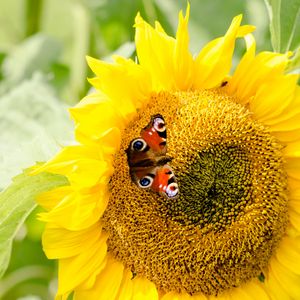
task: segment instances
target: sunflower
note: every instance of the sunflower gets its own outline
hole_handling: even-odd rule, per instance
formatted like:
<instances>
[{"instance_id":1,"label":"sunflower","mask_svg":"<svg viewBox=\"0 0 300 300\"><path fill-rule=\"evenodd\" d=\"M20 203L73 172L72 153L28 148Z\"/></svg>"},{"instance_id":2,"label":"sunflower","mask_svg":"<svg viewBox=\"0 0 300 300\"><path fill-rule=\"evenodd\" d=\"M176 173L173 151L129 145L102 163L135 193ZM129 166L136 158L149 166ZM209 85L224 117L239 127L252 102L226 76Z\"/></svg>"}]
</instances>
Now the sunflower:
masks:
<instances>
[{"instance_id":1,"label":"sunflower","mask_svg":"<svg viewBox=\"0 0 300 300\"><path fill-rule=\"evenodd\" d=\"M188 33L189 5L185 15L180 11L176 38L168 36L158 22L152 27L138 14L135 18L137 62L116 55L112 64L88 57L87 61L96 76L90 81L97 91L85 97L70 113L76 124L75 133L78 144L65 147L51 160L36 170L66 175L70 184L40 195L38 201L46 210L38 217L47 224L42 239L44 251L49 259L58 259L58 290L56 299L67 299L71 294L75 300L88 299L114 300L257 299L300 299L300 97L297 75L284 73L292 53L283 54L268 52L255 53L255 41L251 33L255 27L241 24L242 16L235 17L225 35L210 42L194 58L188 49L189 39ZM154 118L158 119L160 127L168 133L159 135L167 152L158 165L153 164L153 155L146 156L150 148L140 136ZM151 188L143 188L162 169L161 165L167 165L178 187L179 193L175 198ZM147 168L152 178L140 178L131 161L128 152L141 149L148 163ZM231 77L230 72L235 43L239 37L246 41L246 51ZM137 138L138 142L131 149L132 141Z\"/></svg>"}]
</instances>

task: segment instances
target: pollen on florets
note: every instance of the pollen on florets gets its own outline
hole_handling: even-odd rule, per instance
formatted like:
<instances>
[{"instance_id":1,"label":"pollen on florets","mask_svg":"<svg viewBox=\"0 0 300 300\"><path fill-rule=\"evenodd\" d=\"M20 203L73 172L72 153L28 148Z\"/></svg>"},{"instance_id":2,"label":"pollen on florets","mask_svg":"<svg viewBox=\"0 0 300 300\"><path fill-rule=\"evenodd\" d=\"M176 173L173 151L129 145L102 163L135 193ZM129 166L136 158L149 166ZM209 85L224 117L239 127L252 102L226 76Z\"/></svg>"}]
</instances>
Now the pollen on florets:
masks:
<instances>
[{"instance_id":1,"label":"pollen on florets","mask_svg":"<svg viewBox=\"0 0 300 300\"><path fill-rule=\"evenodd\" d=\"M123 132L121 148L114 159L115 172L112 177L109 185L111 194L108 206L103 218L104 229L109 232L108 246L111 253L133 271L148 278L163 292L173 291L186 292L193 295L199 292L211 295L239 285L264 271L272 254L284 232L287 219L287 203L286 176L283 170L282 147L278 142L262 125L255 121L249 111L224 94L219 90L210 91L184 92L171 93L163 92L153 95L148 105L140 110L135 118ZM177 199L168 199L148 190L141 189L133 183L130 177L125 150L133 138L139 137L141 129L148 123L151 116L159 113L166 119L168 154L174 159L170 163L178 182L180 193Z\"/></svg>"}]
</instances>

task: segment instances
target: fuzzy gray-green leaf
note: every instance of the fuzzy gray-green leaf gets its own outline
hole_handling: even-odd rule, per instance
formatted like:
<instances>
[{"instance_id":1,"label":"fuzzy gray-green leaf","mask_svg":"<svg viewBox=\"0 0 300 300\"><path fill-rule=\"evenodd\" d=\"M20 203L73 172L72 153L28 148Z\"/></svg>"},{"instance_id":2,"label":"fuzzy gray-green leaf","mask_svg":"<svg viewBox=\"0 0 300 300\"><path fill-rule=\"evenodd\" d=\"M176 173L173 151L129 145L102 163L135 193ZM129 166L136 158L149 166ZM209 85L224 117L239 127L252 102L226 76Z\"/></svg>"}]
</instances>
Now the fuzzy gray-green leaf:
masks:
<instances>
[{"instance_id":1,"label":"fuzzy gray-green leaf","mask_svg":"<svg viewBox=\"0 0 300 300\"><path fill-rule=\"evenodd\" d=\"M18 174L38 161L46 161L55 155L61 147L60 145L69 144L73 139L73 125L67 113L67 106L60 102L52 88L41 74L36 74L29 80L25 80L10 92L0 96L0 191L10 183L10 179Z\"/></svg>"}]
</instances>

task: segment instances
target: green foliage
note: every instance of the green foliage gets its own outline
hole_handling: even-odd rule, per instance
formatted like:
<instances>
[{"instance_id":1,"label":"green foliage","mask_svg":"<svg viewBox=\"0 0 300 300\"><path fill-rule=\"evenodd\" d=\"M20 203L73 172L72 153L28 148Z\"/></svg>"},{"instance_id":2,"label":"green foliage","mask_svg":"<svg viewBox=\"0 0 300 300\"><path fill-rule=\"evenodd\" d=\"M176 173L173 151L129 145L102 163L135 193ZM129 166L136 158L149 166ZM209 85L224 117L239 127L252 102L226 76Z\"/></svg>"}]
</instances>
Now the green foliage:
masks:
<instances>
[{"instance_id":1,"label":"green foliage","mask_svg":"<svg viewBox=\"0 0 300 300\"><path fill-rule=\"evenodd\" d=\"M290 0L286 1L282 0L265 0L267 6L270 19L270 23L271 39L274 50L278 52L285 52L289 50L294 50L299 46L300 42L299 35L300 37L300 0Z\"/></svg>"},{"instance_id":2,"label":"green foliage","mask_svg":"<svg viewBox=\"0 0 300 300\"><path fill-rule=\"evenodd\" d=\"M4 58L2 65L2 71L5 81L1 83L2 90L5 91L21 82L25 79L30 78L36 71L43 72L48 72L52 64L55 62L60 51L60 46L58 42L54 39L46 36L42 34L37 34L27 39L19 45Z\"/></svg>"},{"instance_id":3,"label":"green foliage","mask_svg":"<svg viewBox=\"0 0 300 300\"><path fill-rule=\"evenodd\" d=\"M27 217L36 205L35 198L41 193L52 189L56 187L69 184L65 177L46 173L42 173L35 176L30 176L25 173L13 178L13 183L5 190L0 195L0 226L1 230L0 247L0 277L2 277L8 265L11 253L12 242L16 234Z\"/></svg>"},{"instance_id":4,"label":"green foliage","mask_svg":"<svg viewBox=\"0 0 300 300\"><path fill-rule=\"evenodd\" d=\"M35 164L38 161L44 161L49 159L60 149L59 144L68 142L73 139L73 127L66 110L66 105L63 104L56 98L54 90L41 74L37 74L30 80L24 81L11 91L0 97L0 190L9 184L10 178L20 173L23 169Z\"/></svg>"},{"instance_id":5,"label":"green foliage","mask_svg":"<svg viewBox=\"0 0 300 300\"><path fill-rule=\"evenodd\" d=\"M22 225L15 238L13 244L13 249L9 266L4 276L0 281L0 300L13 300L22 298L26 295L27 297L33 295L39 300L53 300L55 293L55 285L57 274L55 268L55 261L46 259L41 246L40 239L32 238L29 234L29 223L27 218L26 224ZM35 221L31 226L40 226L44 223ZM36 209L34 209L30 216L32 216L32 219L36 218Z\"/></svg>"}]
</instances>

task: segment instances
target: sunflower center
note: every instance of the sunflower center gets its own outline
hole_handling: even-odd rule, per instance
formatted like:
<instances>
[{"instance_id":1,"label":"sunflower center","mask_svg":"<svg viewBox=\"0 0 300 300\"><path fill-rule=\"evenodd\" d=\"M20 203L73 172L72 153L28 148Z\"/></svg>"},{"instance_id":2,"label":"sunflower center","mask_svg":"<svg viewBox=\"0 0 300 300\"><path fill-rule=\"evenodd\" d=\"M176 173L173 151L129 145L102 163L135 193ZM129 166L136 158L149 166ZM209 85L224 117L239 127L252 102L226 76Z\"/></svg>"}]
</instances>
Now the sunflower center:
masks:
<instances>
[{"instance_id":1,"label":"sunflower center","mask_svg":"<svg viewBox=\"0 0 300 300\"><path fill-rule=\"evenodd\" d=\"M180 188L181 196L178 200L163 202L165 207L166 214L173 220L185 224L193 224L203 228L209 224L216 230L224 229L227 224L231 224L242 210L250 196L251 190L250 162L245 151L241 148L237 146L216 144L212 148L203 150L194 154L190 163L190 167L180 176Z\"/></svg>"},{"instance_id":2,"label":"sunflower center","mask_svg":"<svg viewBox=\"0 0 300 300\"><path fill-rule=\"evenodd\" d=\"M114 159L115 172L109 184L111 195L107 209L103 217L104 229L109 233L108 250L136 274L143 276L154 282L161 292L175 291L180 292L187 292L192 295L202 292L208 295L216 294L245 282L266 272L268 262L284 232L287 220L287 201L286 180L281 153L282 147L261 124L254 120L249 111L219 89L212 91L184 92L171 93L163 92L152 96L147 106L141 109L123 133L121 147ZM163 196L150 189L144 189L135 184L131 176L125 151L132 139L140 137L141 130L149 123L151 116L159 113L165 118L167 126L167 155L174 159L168 164L174 172L179 188L179 196L174 199Z\"/></svg>"}]
</instances>

